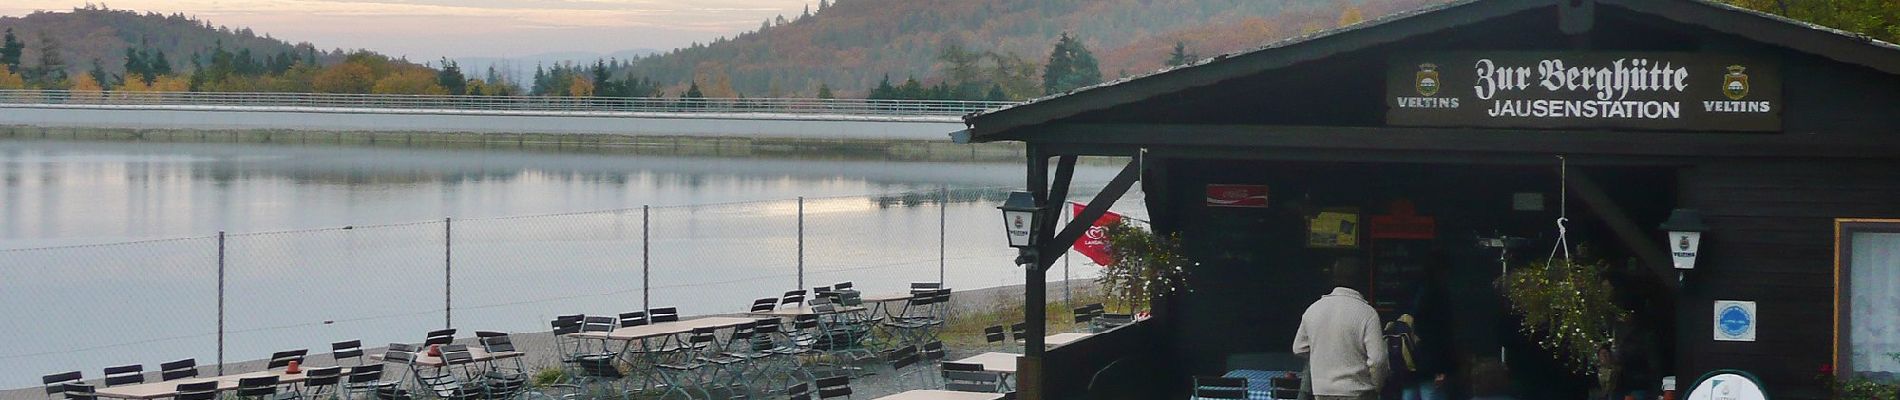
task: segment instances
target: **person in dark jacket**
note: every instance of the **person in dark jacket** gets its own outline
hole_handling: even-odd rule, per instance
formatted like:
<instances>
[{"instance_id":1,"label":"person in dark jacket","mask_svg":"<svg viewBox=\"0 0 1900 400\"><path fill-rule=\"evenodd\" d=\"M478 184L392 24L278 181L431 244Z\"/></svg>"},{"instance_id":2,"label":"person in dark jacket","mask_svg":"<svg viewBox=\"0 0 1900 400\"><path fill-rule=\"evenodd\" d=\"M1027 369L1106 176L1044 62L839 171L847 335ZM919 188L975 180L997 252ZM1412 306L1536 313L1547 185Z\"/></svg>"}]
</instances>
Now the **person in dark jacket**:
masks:
<instances>
[{"instance_id":1,"label":"person in dark jacket","mask_svg":"<svg viewBox=\"0 0 1900 400\"><path fill-rule=\"evenodd\" d=\"M1402 400L1444 400L1449 398L1447 383L1450 371L1456 370L1453 364L1456 344L1452 341L1454 317L1447 288L1447 277L1450 267L1450 258L1441 251L1433 251L1425 261L1423 278L1407 313L1413 317L1412 329L1417 343L1412 352L1412 363L1416 370L1408 375L1409 382L1400 382ZM1401 360L1395 360L1391 363L1397 369Z\"/></svg>"}]
</instances>

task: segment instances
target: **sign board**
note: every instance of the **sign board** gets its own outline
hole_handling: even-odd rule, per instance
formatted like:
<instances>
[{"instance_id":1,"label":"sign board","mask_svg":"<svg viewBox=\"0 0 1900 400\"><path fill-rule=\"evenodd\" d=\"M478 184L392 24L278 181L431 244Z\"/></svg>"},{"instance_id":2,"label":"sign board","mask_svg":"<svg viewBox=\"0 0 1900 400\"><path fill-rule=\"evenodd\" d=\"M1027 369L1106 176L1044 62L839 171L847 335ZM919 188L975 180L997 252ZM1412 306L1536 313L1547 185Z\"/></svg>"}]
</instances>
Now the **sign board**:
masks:
<instances>
[{"instance_id":1,"label":"sign board","mask_svg":"<svg viewBox=\"0 0 1900 400\"><path fill-rule=\"evenodd\" d=\"M1752 342L1756 340L1756 332L1759 324L1756 303L1751 301L1716 300L1714 304L1713 339L1717 341L1741 341Z\"/></svg>"},{"instance_id":2,"label":"sign board","mask_svg":"<svg viewBox=\"0 0 1900 400\"><path fill-rule=\"evenodd\" d=\"M1314 248L1354 248L1358 247L1359 223L1359 215L1356 209L1342 208L1331 208L1323 211L1308 219L1308 238L1307 247Z\"/></svg>"},{"instance_id":3,"label":"sign board","mask_svg":"<svg viewBox=\"0 0 1900 400\"><path fill-rule=\"evenodd\" d=\"M1668 233L1673 267L1677 269L1694 269L1699 249L1700 232L1677 231Z\"/></svg>"},{"instance_id":4,"label":"sign board","mask_svg":"<svg viewBox=\"0 0 1900 400\"><path fill-rule=\"evenodd\" d=\"M1205 202L1208 207L1256 208L1269 208L1269 186L1263 185L1211 184L1206 186L1206 195Z\"/></svg>"},{"instance_id":5,"label":"sign board","mask_svg":"<svg viewBox=\"0 0 1900 400\"><path fill-rule=\"evenodd\" d=\"M1731 371L1725 370L1711 373L1699 382L1687 395L1687 400L1767 400L1765 391L1757 380L1750 375L1739 371Z\"/></svg>"},{"instance_id":6,"label":"sign board","mask_svg":"<svg viewBox=\"0 0 1900 400\"><path fill-rule=\"evenodd\" d=\"M1387 124L1404 126L1512 128L1618 128L1689 131L1780 131L1782 102L1780 72L1775 63L1741 57L1693 53L1625 52L1451 52L1402 55L1392 58L1387 75Z\"/></svg>"}]
</instances>

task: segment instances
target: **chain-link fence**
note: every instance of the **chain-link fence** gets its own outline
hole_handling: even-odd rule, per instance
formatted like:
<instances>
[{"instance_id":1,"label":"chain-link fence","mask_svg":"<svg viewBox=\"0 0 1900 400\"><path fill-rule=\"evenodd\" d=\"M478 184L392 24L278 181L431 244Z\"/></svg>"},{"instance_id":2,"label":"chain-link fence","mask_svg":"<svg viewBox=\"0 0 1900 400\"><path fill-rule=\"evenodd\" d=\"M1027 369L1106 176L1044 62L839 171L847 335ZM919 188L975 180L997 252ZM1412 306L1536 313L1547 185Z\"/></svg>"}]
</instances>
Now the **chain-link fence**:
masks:
<instances>
[{"instance_id":1,"label":"chain-link fence","mask_svg":"<svg viewBox=\"0 0 1900 400\"><path fill-rule=\"evenodd\" d=\"M903 292L910 282L939 282L961 291L1022 283L1021 269L1013 265L1014 250L1004 245L998 210L1005 188L935 190L895 194L639 208L499 218L460 219L261 233L222 233L198 237L124 243L0 250L0 338L0 388L33 386L37 375L69 370L86 371L89 378L106 366L196 358L203 365L260 359L277 350L305 348L321 354L332 341L359 339L368 344L420 341L426 331L448 326L470 331L542 332L558 314L615 314L652 307L678 307L686 316L743 312L753 299L779 296L786 291L851 281L866 293ZM1100 270L1077 261L1071 273L1076 279L1091 278ZM1051 301L1061 301L1060 287L1052 287ZM1050 280L1067 278L1056 268Z\"/></svg>"}]
</instances>

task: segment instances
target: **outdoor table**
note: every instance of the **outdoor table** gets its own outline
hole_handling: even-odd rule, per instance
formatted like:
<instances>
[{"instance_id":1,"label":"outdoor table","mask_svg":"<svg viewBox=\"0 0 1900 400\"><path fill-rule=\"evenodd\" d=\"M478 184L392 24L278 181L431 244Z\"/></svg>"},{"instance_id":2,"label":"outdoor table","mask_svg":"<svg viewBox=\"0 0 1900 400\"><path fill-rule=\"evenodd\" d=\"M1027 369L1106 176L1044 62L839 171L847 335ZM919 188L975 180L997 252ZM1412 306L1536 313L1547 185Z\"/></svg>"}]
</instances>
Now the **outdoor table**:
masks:
<instances>
[{"instance_id":1,"label":"outdoor table","mask_svg":"<svg viewBox=\"0 0 1900 400\"><path fill-rule=\"evenodd\" d=\"M1045 346L1052 347L1064 345L1087 338L1093 334L1086 333L1059 333L1057 334L1049 335L1045 337Z\"/></svg>"},{"instance_id":2,"label":"outdoor table","mask_svg":"<svg viewBox=\"0 0 1900 400\"><path fill-rule=\"evenodd\" d=\"M280 384L298 383L307 379L307 374L303 372L292 374L279 370L270 370L211 377L193 378L102 388L95 390L98 397L126 399L150 399L175 397L177 393L176 387L181 384L198 383L210 381L218 382L217 390L222 391L237 389L240 379L258 377L277 376Z\"/></svg>"},{"instance_id":3,"label":"outdoor table","mask_svg":"<svg viewBox=\"0 0 1900 400\"><path fill-rule=\"evenodd\" d=\"M940 390L912 390L892 395L878 398L874 400L998 400L1003 398L1003 394L995 393L964 392Z\"/></svg>"},{"instance_id":4,"label":"outdoor table","mask_svg":"<svg viewBox=\"0 0 1900 400\"><path fill-rule=\"evenodd\" d=\"M883 303L909 300L917 295L913 293L885 293L887 294L867 295L860 298L865 303Z\"/></svg>"},{"instance_id":5,"label":"outdoor table","mask_svg":"<svg viewBox=\"0 0 1900 400\"><path fill-rule=\"evenodd\" d=\"M953 361L957 363L978 364L983 366L984 371L1001 373L1006 374L1013 374L1017 371L1018 361L1022 354L995 352L987 352L975 356Z\"/></svg>"},{"instance_id":6,"label":"outdoor table","mask_svg":"<svg viewBox=\"0 0 1900 400\"><path fill-rule=\"evenodd\" d=\"M730 317L707 317L680 321L666 322L619 328L609 332L584 332L568 334L572 337L622 341L628 341L688 333L695 329L704 328L727 328L752 323L754 319Z\"/></svg>"},{"instance_id":7,"label":"outdoor table","mask_svg":"<svg viewBox=\"0 0 1900 400\"><path fill-rule=\"evenodd\" d=\"M1292 371L1275 371L1244 369L1230 370L1222 376L1226 378L1247 378L1248 386L1248 400L1274 400L1272 394L1273 390L1271 379L1283 376Z\"/></svg>"},{"instance_id":8,"label":"outdoor table","mask_svg":"<svg viewBox=\"0 0 1900 400\"><path fill-rule=\"evenodd\" d=\"M747 315L781 317L794 317L804 315L821 315L847 313L862 312L868 309L862 306L838 307L834 307L830 312L819 312L815 310L811 306L801 305L802 306L775 309L767 312L751 312Z\"/></svg>"},{"instance_id":9,"label":"outdoor table","mask_svg":"<svg viewBox=\"0 0 1900 400\"><path fill-rule=\"evenodd\" d=\"M468 351L471 357L471 362L481 362L519 357L525 354L517 351L490 353L478 348L470 348ZM440 356L429 356L426 351L415 353L414 365L440 368L447 365ZM384 354L371 354L370 359L378 361L384 361Z\"/></svg>"}]
</instances>

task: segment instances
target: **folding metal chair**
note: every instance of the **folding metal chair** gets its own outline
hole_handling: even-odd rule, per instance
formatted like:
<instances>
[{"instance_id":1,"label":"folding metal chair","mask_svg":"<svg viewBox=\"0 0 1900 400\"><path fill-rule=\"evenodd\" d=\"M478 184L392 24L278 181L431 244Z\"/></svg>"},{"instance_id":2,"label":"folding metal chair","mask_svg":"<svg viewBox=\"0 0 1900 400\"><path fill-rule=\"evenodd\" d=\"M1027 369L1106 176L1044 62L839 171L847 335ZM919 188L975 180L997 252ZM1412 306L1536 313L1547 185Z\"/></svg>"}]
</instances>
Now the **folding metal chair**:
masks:
<instances>
[{"instance_id":1,"label":"folding metal chair","mask_svg":"<svg viewBox=\"0 0 1900 400\"><path fill-rule=\"evenodd\" d=\"M68 382L61 385L61 390L64 396L68 400L97 400L96 388L93 385L80 382Z\"/></svg>"},{"instance_id":2,"label":"folding metal chair","mask_svg":"<svg viewBox=\"0 0 1900 400\"><path fill-rule=\"evenodd\" d=\"M200 375L194 358L189 358L180 360L163 363L160 366L160 375L161 381L169 381L196 377Z\"/></svg>"},{"instance_id":3,"label":"folding metal chair","mask_svg":"<svg viewBox=\"0 0 1900 400\"><path fill-rule=\"evenodd\" d=\"M991 393L998 393L1004 390L1004 379L1001 373L985 371L982 365L977 364L946 362L941 364L941 373L944 380L943 389L953 391Z\"/></svg>"},{"instance_id":4,"label":"folding metal chair","mask_svg":"<svg viewBox=\"0 0 1900 400\"><path fill-rule=\"evenodd\" d=\"M807 292L804 290L793 290L784 293L778 305L779 307L792 306L796 307L805 305L805 297Z\"/></svg>"},{"instance_id":5,"label":"folding metal chair","mask_svg":"<svg viewBox=\"0 0 1900 400\"><path fill-rule=\"evenodd\" d=\"M353 359L355 363L347 364L351 366L358 366L363 365L364 350L362 349L360 340L347 340L332 343L332 358L336 365L345 365L344 360L349 359Z\"/></svg>"},{"instance_id":6,"label":"folding metal chair","mask_svg":"<svg viewBox=\"0 0 1900 400\"><path fill-rule=\"evenodd\" d=\"M219 382L214 381L208 381L178 384L175 388L176 394L171 398L174 400L213 400L217 398Z\"/></svg>"},{"instance_id":7,"label":"folding metal chair","mask_svg":"<svg viewBox=\"0 0 1900 400\"><path fill-rule=\"evenodd\" d=\"M712 364L706 361L713 352L712 345L716 338L716 330L712 328L694 328L687 339L673 350L673 354L667 357L672 360L656 365L665 384L669 388L669 392L676 391L690 398L693 397L687 388L695 388L707 398L711 398L711 390L718 375L717 369L709 368Z\"/></svg>"},{"instance_id":8,"label":"folding metal chair","mask_svg":"<svg viewBox=\"0 0 1900 400\"><path fill-rule=\"evenodd\" d=\"M676 322L680 320L678 310L674 307L664 307L662 308L654 308L649 311L649 319L651 323Z\"/></svg>"},{"instance_id":9,"label":"folding metal chair","mask_svg":"<svg viewBox=\"0 0 1900 400\"><path fill-rule=\"evenodd\" d=\"M233 393L235 397L242 399L269 400L301 399L300 393L293 391L282 391L279 376L269 376L245 378L239 379L238 384Z\"/></svg>"},{"instance_id":10,"label":"folding metal chair","mask_svg":"<svg viewBox=\"0 0 1900 400\"><path fill-rule=\"evenodd\" d=\"M294 361L300 364L305 364L304 359L308 352L306 348L293 350L279 351L272 354L268 363L266 369L273 369L286 368L290 362Z\"/></svg>"},{"instance_id":11,"label":"folding metal chair","mask_svg":"<svg viewBox=\"0 0 1900 400\"><path fill-rule=\"evenodd\" d=\"M305 371L306 379L301 385L305 396L314 399L322 399L326 389L335 389L341 383L343 366L331 366L330 367L312 368Z\"/></svg>"},{"instance_id":12,"label":"folding metal chair","mask_svg":"<svg viewBox=\"0 0 1900 400\"><path fill-rule=\"evenodd\" d=\"M999 325L992 325L983 330L984 339L987 345L992 346L998 350L1004 350L1008 348L1006 335L1003 326Z\"/></svg>"},{"instance_id":13,"label":"folding metal chair","mask_svg":"<svg viewBox=\"0 0 1900 400\"><path fill-rule=\"evenodd\" d=\"M769 313L777 308L779 299L771 298L762 298L760 299L756 299L749 308L749 312L754 313Z\"/></svg>"},{"instance_id":14,"label":"folding metal chair","mask_svg":"<svg viewBox=\"0 0 1900 400\"><path fill-rule=\"evenodd\" d=\"M892 369L893 382L900 389L908 388L903 377L910 376L918 376L919 387L929 387L928 383L924 381L918 371L905 371L921 362L921 356L915 346L905 346L885 352L882 356L885 362Z\"/></svg>"},{"instance_id":15,"label":"folding metal chair","mask_svg":"<svg viewBox=\"0 0 1900 400\"><path fill-rule=\"evenodd\" d=\"M103 385L107 387L144 383L143 366L135 364L104 368L104 372Z\"/></svg>"},{"instance_id":16,"label":"folding metal chair","mask_svg":"<svg viewBox=\"0 0 1900 400\"><path fill-rule=\"evenodd\" d=\"M623 328L646 325L649 324L646 311L633 311L619 314L619 327Z\"/></svg>"},{"instance_id":17,"label":"folding metal chair","mask_svg":"<svg viewBox=\"0 0 1900 400\"><path fill-rule=\"evenodd\" d=\"M818 388L818 395L820 399L830 399L841 398L850 399L853 393L848 376L836 376L832 377L822 378L815 381Z\"/></svg>"},{"instance_id":18,"label":"folding metal chair","mask_svg":"<svg viewBox=\"0 0 1900 400\"><path fill-rule=\"evenodd\" d=\"M44 375L42 378L45 393L48 399L52 399L54 394L62 394L66 391L65 384L70 383L77 383L81 381L83 377L81 371L70 371L68 372Z\"/></svg>"},{"instance_id":19,"label":"folding metal chair","mask_svg":"<svg viewBox=\"0 0 1900 400\"><path fill-rule=\"evenodd\" d=\"M350 368L339 392L342 398L346 400L359 393L368 394L373 396L381 392L387 392L394 395L402 381L386 381L382 380L384 373L384 363L361 365Z\"/></svg>"}]
</instances>

